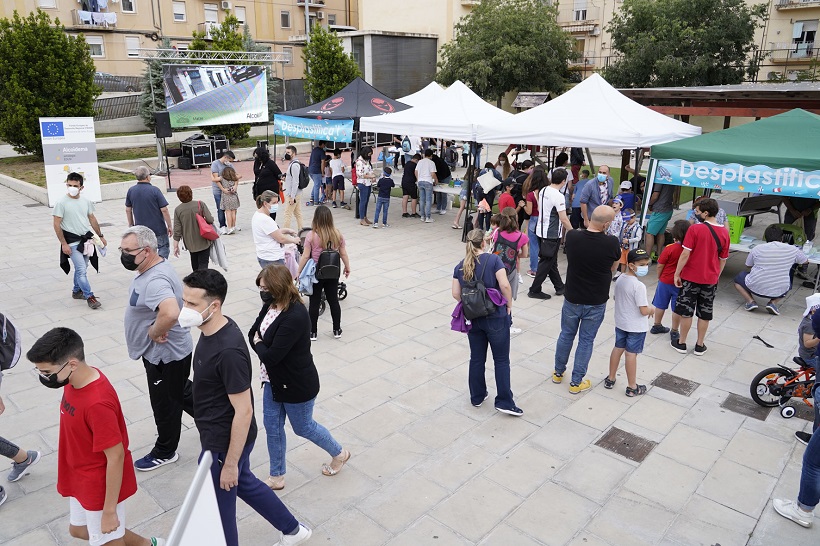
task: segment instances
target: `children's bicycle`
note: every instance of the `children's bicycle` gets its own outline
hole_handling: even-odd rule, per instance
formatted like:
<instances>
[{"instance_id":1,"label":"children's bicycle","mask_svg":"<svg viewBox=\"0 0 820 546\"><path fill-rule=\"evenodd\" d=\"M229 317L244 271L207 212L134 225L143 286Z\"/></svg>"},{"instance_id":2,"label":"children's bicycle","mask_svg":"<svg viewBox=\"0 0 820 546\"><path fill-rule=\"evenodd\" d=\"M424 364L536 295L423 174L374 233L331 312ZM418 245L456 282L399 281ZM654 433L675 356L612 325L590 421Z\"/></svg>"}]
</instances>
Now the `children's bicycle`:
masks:
<instances>
[{"instance_id":1,"label":"children's bicycle","mask_svg":"<svg viewBox=\"0 0 820 546\"><path fill-rule=\"evenodd\" d=\"M750 393L753 400L758 404L765 407L771 407L780 406L781 417L788 418L794 417L797 408L788 404L792 398L801 398L808 406L812 407L812 391L815 380L815 369L807 363L800 357L794 357L793 360L800 368L795 370L784 365L765 369L755 376L750 386Z\"/></svg>"}]
</instances>

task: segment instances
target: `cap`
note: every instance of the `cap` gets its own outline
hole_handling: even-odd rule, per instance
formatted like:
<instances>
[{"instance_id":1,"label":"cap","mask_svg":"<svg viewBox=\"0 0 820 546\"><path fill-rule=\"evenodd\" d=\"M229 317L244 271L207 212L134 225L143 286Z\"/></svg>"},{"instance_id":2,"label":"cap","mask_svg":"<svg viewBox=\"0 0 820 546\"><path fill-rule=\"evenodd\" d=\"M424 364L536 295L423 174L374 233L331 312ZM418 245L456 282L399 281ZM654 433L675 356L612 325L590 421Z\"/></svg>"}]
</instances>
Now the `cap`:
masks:
<instances>
[{"instance_id":1,"label":"cap","mask_svg":"<svg viewBox=\"0 0 820 546\"><path fill-rule=\"evenodd\" d=\"M806 297L806 309L803 314L804 317L808 315L811 311L820 308L820 293L815 293L810 296Z\"/></svg>"},{"instance_id":2,"label":"cap","mask_svg":"<svg viewBox=\"0 0 820 546\"><path fill-rule=\"evenodd\" d=\"M625 181L620 184L620 189L632 189L632 183L629 181Z\"/></svg>"},{"instance_id":3,"label":"cap","mask_svg":"<svg viewBox=\"0 0 820 546\"><path fill-rule=\"evenodd\" d=\"M513 186L515 182L512 178L507 178L502 181L500 185L502 189L511 186Z\"/></svg>"},{"instance_id":4,"label":"cap","mask_svg":"<svg viewBox=\"0 0 820 546\"><path fill-rule=\"evenodd\" d=\"M639 261L645 260L650 258L649 254L646 250L642 249L634 249L630 250L627 256L627 263L633 263Z\"/></svg>"}]
</instances>

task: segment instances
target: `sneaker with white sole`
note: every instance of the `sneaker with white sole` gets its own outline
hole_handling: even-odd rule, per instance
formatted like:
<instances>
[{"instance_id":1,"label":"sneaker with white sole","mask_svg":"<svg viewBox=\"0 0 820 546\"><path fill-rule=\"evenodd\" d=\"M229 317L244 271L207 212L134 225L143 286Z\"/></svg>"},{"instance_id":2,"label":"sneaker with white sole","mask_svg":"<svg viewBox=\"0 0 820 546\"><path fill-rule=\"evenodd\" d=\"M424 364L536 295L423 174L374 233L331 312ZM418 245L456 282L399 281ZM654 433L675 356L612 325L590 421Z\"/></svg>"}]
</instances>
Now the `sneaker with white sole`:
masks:
<instances>
[{"instance_id":1,"label":"sneaker with white sole","mask_svg":"<svg viewBox=\"0 0 820 546\"><path fill-rule=\"evenodd\" d=\"M311 332L310 335L310 341L317 341L318 337L318 333L316 332Z\"/></svg>"},{"instance_id":2,"label":"sneaker with white sole","mask_svg":"<svg viewBox=\"0 0 820 546\"><path fill-rule=\"evenodd\" d=\"M495 409L499 412L518 417L524 414L524 411L514 405L513 407L508 409L506 408L500 408L496 407Z\"/></svg>"},{"instance_id":3,"label":"sneaker with white sole","mask_svg":"<svg viewBox=\"0 0 820 546\"><path fill-rule=\"evenodd\" d=\"M20 463L12 463L12 469L7 478L9 482L15 482L25 476L29 473L29 468L38 462L41 457L41 453L38 451L27 451L27 456L26 460Z\"/></svg>"},{"instance_id":4,"label":"sneaker with white sole","mask_svg":"<svg viewBox=\"0 0 820 546\"><path fill-rule=\"evenodd\" d=\"M809 528L813 525L814 511L808 512L801 509L800 508L795 501L783 499L773 499L772 503L776 512L785 518L790 520L805 528Z\"/></svg>"},{"instance_id":5,"label":"sneaker with white sole","mask_svg":"<svg viewBox=\"0 0 820 546\"><path fill-rule=\"evenodd\" d=\"M162 466L175 462L180 458L177 452L172 457L164 459L153 457L150 452L149 454L142 458L135 461L134 465L137 471L149 471L154 470Z\"/></svg>"},{"instance_id":6,"label":"sneaker with white sole","mask_svg":"<svg viewBox=\"0 0 820 546\"><path fill-rule=\"evenodd\" d=\"M802 431L797 431L793 434L797 440L804 445L808 445L809 441L810 441L813 434Z\"/></svg>"},{"instance_id":7,"label":"sneaker with white sole","mask_svg":"<svg viewBox=\"0 0 820 546\"><path fill-rule=\"evenodd\" d=\"M514 327L510 327L510 334L512 335L519 334L523 331L522 330L521 328Z\"/></svg>"},{"instance_id":8,"label":"sneaker with white sole","mask_svg":"<svg viewBox=\"0 0 820 546\"><path fill-rule=\"evenodd\" d=\"M433 219L428 217L428 218L425 219L425 223L433 223L434 221Z\"/></svg>"},{"instance_id":9,"label":"sneaker with white sole","mask_svg":"<svg viewBox=\"0 0 820 546\"><path fill-rule=\"evenodd\" d=\"M0 486L0 506L6 501L8 497L6 492L2 486Z\"/></svg>"},{"instance_id":10,"label":"sneaker with white sole","mask_svg":"<svg viewBox=\"0 0 820 546\"><path fill-rule=\"evenodd\" d=\"M312 534L312 530L306 527L300 523L298 532L293 535L288 535L282 534L280 541L274 544L274 546L294 546L308 540Z\"/></svg>"}]
</instances>

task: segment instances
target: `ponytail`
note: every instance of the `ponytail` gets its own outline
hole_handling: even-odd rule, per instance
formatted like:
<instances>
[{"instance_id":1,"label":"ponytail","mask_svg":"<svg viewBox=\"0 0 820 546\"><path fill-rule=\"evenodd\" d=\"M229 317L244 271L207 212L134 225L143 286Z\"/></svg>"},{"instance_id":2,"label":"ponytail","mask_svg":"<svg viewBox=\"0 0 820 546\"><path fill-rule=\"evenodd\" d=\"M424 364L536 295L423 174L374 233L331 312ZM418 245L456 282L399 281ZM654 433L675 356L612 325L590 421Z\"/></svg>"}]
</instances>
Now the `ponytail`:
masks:
<instances>
[{"instance_id":1,"label":"ponytail","mask_svg":"<svg viewBox=\"0 0 820 546\"><path fill-rule=\"evenodd\" d=\"M475 269L478 256L482 253L481 249L484 237L484 231L480 229L474 229L467 233L466 253L463 263L463 276L464 280L469 281L473 279L475 275Z\"/></svg>"}]
</instances>

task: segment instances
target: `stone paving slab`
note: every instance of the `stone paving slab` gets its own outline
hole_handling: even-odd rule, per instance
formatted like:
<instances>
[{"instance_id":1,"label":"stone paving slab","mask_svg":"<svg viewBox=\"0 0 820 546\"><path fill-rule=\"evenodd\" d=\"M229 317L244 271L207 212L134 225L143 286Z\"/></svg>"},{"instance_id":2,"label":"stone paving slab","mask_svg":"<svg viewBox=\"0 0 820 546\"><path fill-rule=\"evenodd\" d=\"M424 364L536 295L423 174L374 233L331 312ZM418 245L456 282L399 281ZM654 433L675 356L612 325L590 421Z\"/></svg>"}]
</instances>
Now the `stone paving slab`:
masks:
<instances>
[{"instance_id":1,"label":"stone paving slab","mask_svg":"<svg viewBox=\"0 0 820 546\"><path fill-rule=\"evenodd\" d=\"M778 516L771 507L772 496L796 496L804 447L794 440L793 431L811 429L806 420L781 418L775 410L762 422L720 407L731 392L748 398L748 382L759 369L790 361L796 346L795 332L809 289L797 288L783 303L780 317L745 312L730 280L743 266L743 256L731 256L718 291L715 315L704 356L680 355L668 346L668 337L649 335L638 365L639 380L648 384L663 371L701 383L688 397L652 386L642 399L626 399L621 388L603 388L613 336L612 300L589 367L592 391L575 396L550 380L562 300L537 301L526 298L527 277L514 310L515 324L524 331L511 339L511 386L525 416L517 419L494 412L491 397L480 409L470 406L466 383L469 350L466 338L449 330L451 270L465 252L458 233L451 229L452 212L429 224L400 219L400 201L391 201L390 229L362 229L349 211L332 211L348 242L352 268L347 299L342 302L344 337L333 340L329 315L320 317L320 337L312 348L322 383L315 414L354 455L345 470L333 479L319 475L328 454L294 435L288 426L288 485L280 496L299 518L316 529L311 544L348 545L572 545L818 544L818 528L806 530ZM25 345L55 325L69 325L85 336L88 361L108 374L121 398L135 457L148 450L156 435L141 363L127 359L122 322L129 274L111 254L89 278L104 307L96 312L69 297L71 281L56 267L57 250L49 210L5 188L0 188L0 214L14 225L21 246L5 245L0 264L0 306L24 332ZM59 394L42 388L23 362L4 377L2 392L7 409L0 419L0 435L45 455L29 477L5 486L10 498L0 510L0 543L15 545L77 544L67 534L67 503L55 491ZM137 533L167 535L194 470L200 442L191 418L185 416L178 463L138 475L139 493L128 504L128 521ZM258 269L249 229L252 210L247 199L238 213L241 232L225 239L229 256L227 314L247 329L259 307L254 281ZM643 463L635 463L593 445L612 426L658 443ZM239 527L242 544L268 544L276 539L269 525L239 502ZM126 224L122 202L104 202L96 210L113 250ZM254 389L260 435L251 459L255 474L264 478L269 468L257 380ZM190 271L187 255L170 262L181 276ZM194 190L196 198L213 203L208 188ZM494 394L492 364L487 365L488 389ZM646 278L650 295L655 285L653 272ZM754 334L776 346L766 349ZM0 474L11 466L3 459Z\"/></svg>"}]
</instances>

